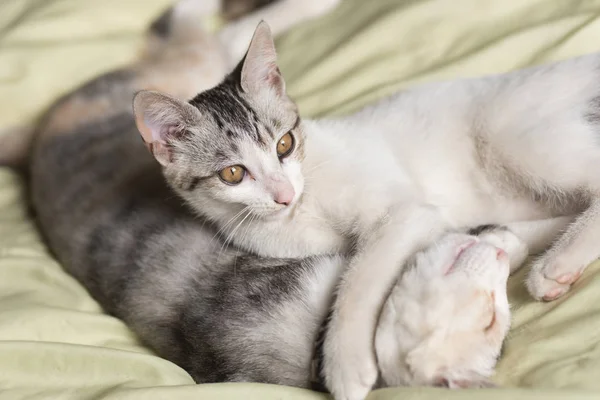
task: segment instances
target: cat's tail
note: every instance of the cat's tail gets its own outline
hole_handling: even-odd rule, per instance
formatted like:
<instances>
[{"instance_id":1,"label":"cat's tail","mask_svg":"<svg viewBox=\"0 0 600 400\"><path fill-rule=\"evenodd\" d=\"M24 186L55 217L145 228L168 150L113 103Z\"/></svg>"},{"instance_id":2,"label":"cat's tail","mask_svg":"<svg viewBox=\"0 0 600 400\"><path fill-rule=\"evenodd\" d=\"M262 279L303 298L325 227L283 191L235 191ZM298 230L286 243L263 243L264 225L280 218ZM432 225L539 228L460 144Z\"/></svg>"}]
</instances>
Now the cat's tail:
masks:
<instances>
[{"instance_id":1,"label":"cat's tail","mask_svg":"<svg viewBox=\"0 0 600 400\"><path fill-rule=\"evenodd\" d=\"M27 164L28 158L35 134L35 128L32 126L20 126L18 127L13 127L8 129L0 130L0 167L24 168Z\"/></svg>"}]
</instances>

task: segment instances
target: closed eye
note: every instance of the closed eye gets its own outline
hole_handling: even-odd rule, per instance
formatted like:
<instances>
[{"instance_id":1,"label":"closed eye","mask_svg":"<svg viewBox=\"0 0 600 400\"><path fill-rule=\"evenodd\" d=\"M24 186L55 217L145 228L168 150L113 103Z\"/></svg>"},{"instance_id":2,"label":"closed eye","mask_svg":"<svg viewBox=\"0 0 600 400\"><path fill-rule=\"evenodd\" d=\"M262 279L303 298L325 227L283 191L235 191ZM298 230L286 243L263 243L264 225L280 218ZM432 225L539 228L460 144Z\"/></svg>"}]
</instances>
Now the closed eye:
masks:
<instances>
[{"instance_id":1,"label":"closed eye","mask_svg":"<svg viewBox=\"0 0 600 400\"><path fill-rule=\"evenodd\" d=\"M495 296L495 292L491 292L491 302L492 316L484 330L486 332L487 332L493 328L496 323L496 317Z\"/></svg>"}]
</instances>

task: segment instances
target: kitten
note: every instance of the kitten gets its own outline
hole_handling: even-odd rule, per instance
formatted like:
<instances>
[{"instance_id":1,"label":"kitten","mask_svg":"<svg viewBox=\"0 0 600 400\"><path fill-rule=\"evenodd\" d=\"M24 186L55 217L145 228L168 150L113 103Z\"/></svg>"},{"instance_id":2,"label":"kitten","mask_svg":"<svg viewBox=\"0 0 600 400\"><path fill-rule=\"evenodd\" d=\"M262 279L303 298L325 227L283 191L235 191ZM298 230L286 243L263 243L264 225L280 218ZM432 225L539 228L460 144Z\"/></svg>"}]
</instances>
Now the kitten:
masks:
<instances>
[{"instance_id":1,"label":"kitten","mask_svg":"<svg viewBox=\"0 0 600 400\"><path fill-rule=\"evenodd\" d=\"M106 310L129 324L142 340L162 356L184 367L197 382L250 381L309 387L316 376L311 376L315 341L330 306L333 292L346 261L339 255L300 259L274 259L252 255L228 246L216 237L214 226L201 219L195 219L167 187L158 168L135 135L134 121L126 101L139 79L151 76L155 61L162 70L182 73L181 58L175 58L170 71L170 60L145 59L141 65L101 77L60 100L48 113L39 126L31 160L31 191L39 222L50 247L68 271L81 281ZM444 384L448 386L482 386L490 374L507 326L508 310L505 294L509 260L493 246L508 249L513 265L520 264L528 252L524 244L508 231L496 228L479 230L472 235L450 234L417 256L399 279L387 302L377 332L377 351L381 359L382 385ZM411 377L393 364L409 358L412 350L418 352L430 338L416 332L399 332L397 328L408 323L419 324L427 331L447 328L455 317L465 320L464 340L495 339L470 351L471 359L454 360L433 355L411 362L412 371L435 370L434 378ZM451 310L440 319L419 320L437 308L440 302L446 304L472 291L496 290L496 311L487 303L475 303L469 313ZM174 37L173 25L151 44L170 46L154 54L185 55L187 51L197 51L192 38ZM153 24L153 30L165 23L183 27L182 18L191 18L178 7L191 5L183 1ZM420 296L435 289L447 294L420 305ZM401 308L409 298L416 306L408 312L391 315L388 311ZM453 293L454 285L461 285L461 291ZM492 319L498 328L490 329Z\"/></svg>"},{"instance_id":2,"label":"kitten","mask_svg":"<svg viewBox=\"0 0 600 400\"><path fill-rule=\"evenodd\" d=\"M489 379L492 374L510 325L510 312L506 291L506 285L510 267L517 268L527 257L527 248L513 233L500 227L486 227L478 237L457 233L444 235L436 244L417 254L398 279L384 304L375 333L375 349L380 377L379 386L415 386L432 385L454 388L494 386Z\"/></svg>"},{"instance_id":3,"label":"kitten","mask_svg":"<svg viewBox=\"0 0 600 400\"><path fill-rule=\"evenodd\" d=\"M556 228L530 239L542 248L557 238L553 246L534 262L526 287L536 299L552 300L566 293L585 267L600 254L595 242L600 233L600 181L594 167L600 162L598 110L600 55L593 55L497 76L428 85L402 92L352 115L336 119L303 121L285 90L285 81L276 64L276 53L268 25L259 24L244 59L222 83L184 102L157 92L141 91L133 101L138 129L159 162L170 185L201 215L215 223L229 242L264 256L297 257L352 251L353 256L345 270L325 344L325 370L328 386L338 400L363 399L378 377L372 344L375 320L396 274L395 266L404 264L408 258L448 229L491 223L518 223L523 227L547 224Z\"/></svg>"},{"instance_id":4,"label":"kitten","mask_svg":"<svg viewBox=\"0 0 600 400\"><path fill-rule=\"evenodd\" d=\"M236 49L247 46L255 26L262 18L275 23L279 32L325 12L338 2L330 0L281 0L231 22L215 35L208 34L200 22L219 10L220 2L207 0L181 0L152 24L142 57L132 65L97 78L58 100L44 115L35 131L29 162L31 198L40 227L51 250L66 269L83 284L106 311L121 318L157 353L185 368L197 382L248 381L276 383L306 387L316 331L329 307L329 301L341 263L339 256L299 260L260 258L224 244L211 224L192 215L165 183L160 170L139 139L131 109L134 92L142 88L155 88L183 98L219 82L225 74ZM19 155L0 151L0 163L20 159ZM0 150L23 151L29 146L0 147Z\"/></svg>"}]
</instances>

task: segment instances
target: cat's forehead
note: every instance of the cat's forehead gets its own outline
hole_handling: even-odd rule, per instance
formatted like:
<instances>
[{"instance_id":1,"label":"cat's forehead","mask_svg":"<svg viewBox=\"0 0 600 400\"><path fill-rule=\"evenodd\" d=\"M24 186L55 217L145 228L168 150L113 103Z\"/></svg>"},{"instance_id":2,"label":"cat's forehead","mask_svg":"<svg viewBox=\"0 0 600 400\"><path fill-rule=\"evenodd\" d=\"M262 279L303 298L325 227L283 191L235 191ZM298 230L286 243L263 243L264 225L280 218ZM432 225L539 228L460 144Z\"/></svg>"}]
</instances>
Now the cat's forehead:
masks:
<instances>
[{"instance_id":1,"label":"cat's forehead","mask_svg":"<svg viewBox=\"0 0 600 400\"><path fill-rule=\"evenodd\" d=\"M486 241L470 235L450 235L446 238L444 238L434 251L431 251L430 262L442 267L442 274L439 279L453 278L455 280L462 280L478 282L485 282L485 278L492 278L504 276L508 270L508 265L506 259L499 259L496 246ZM475 278L484 278L484 281Z\"/></svg>"},{"instance_id":2,"label":"cat's forehead","mask_svg":"<svg viewBox=\"0 0 600 400\"><path fill-rule=\"evenodd\" d=\"M231 82L227 81L211 89L201 93L189 102L198 109L205 119L212 123L216 129L215 135L232 142L244 142L249 141L254 144L263 147L267 147L276 139L277 131L282 125L281 116L275 113L276 105L272 104L273 110L265 109L256 106L254 101L242 92L238 86Z\"/></svg>"},{"instance_id":3,"label":"cat's forehead","mask_svg":"<svg viewBox=\"0 0 600 400\"><path fill-rule=\"evenodd\" d=\"M510 270L508 257L504 251L485 241L481 241L465 251L465 253L457 260L455 268L463 273L466 278L471 280L486 289L492 289L496 288L500 285L505 285Z\"/></svg>"}]
</instances>

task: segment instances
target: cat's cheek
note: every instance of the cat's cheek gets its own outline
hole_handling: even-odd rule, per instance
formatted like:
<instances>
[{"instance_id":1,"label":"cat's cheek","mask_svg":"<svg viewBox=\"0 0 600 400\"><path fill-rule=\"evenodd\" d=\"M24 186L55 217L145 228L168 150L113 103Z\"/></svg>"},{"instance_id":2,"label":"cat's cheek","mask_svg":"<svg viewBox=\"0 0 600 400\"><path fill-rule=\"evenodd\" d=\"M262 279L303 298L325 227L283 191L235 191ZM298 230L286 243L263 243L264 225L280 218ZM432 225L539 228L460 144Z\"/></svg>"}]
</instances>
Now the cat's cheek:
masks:
<instances>
[{"instance_id":1,"label":"cat's cheek","mask_svg":"<svg viewBox=\"0 0 600 400\"><path fill-rule=\"evenodd\" d=\"M218 188L214 188L215 199L223 203L223 207L227 203L242 205L252 208L259 200L258 199L260 191L255 181L246 177L239 185L231 186L221 183Z\"/></svg>"}]
</instances>

